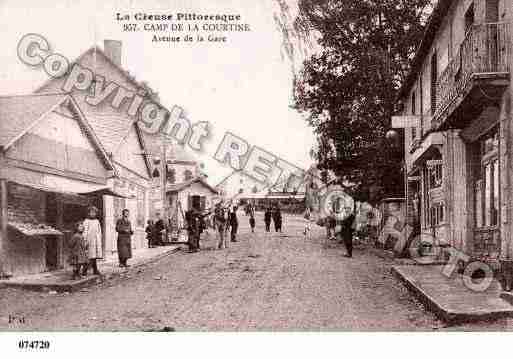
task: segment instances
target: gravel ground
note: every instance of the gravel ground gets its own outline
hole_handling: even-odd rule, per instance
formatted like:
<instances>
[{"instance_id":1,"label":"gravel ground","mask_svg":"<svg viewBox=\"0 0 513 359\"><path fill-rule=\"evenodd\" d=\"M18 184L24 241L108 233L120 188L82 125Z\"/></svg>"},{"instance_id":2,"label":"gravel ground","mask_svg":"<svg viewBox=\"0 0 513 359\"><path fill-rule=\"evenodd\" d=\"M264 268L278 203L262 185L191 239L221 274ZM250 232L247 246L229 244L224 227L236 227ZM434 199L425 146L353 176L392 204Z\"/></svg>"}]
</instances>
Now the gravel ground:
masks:
<instances>
[{"instance_id":1,"label":"gravel ground","mask_svg":"<svg viewBox=\"0 0 513 359\"><path fill-rule=\"evenodd\" d=\"M180 331L217 330L229 331L266 330L368 330L375 331L392 330L421 331L442 330L502 330L510 327L508 321L475 324L463 327L446 328L431 314L425 311L390 273L390 263L369 253L363 248L356 248L353 259L343 258L344 250L341 244L326 241L320 228L315 228L307 239L302 235L303 221L300 217L285 217L283 234L264 233L262 219L257 218L257 234L249 233L247 217L240 215L241 229L238 243L232 243L227 250L215 250L215 240L212 234L202 242L203 249L200 253L190 254L180 251L152 264L127 271L125 275L80 292L69 294L36 293L13 289L0 289L0 330L80 330L84 331L141 330L157 330L167 327ZM9 324L9 315L24 317L25 323Z\"/></svg>"}]
</instances>

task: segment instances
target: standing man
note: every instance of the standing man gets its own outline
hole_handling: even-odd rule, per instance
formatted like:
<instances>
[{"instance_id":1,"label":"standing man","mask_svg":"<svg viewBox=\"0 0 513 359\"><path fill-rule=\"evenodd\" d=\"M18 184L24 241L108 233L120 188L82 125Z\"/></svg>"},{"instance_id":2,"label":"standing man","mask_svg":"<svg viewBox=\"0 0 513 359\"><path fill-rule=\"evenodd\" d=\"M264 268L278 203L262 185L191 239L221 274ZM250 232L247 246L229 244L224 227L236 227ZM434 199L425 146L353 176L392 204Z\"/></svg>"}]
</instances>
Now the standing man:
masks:
<instances>
[{"instance_id":1,"label":"standing man","mask_svg":"<svg viewBox=\"0 0 513 359\"><path fill-rule=\"evenodd\" d=\"M252 233L254 233L255 225L256 224L254 216L255 216L255 207L250 204L249 210L249 214L250 218L249 217L249 222L251 229Z\"/></svg>"},{"instance_id":2,"label":"standing man","mask_svg":"<svg viewBox=\"0 0 513 359\"><path fill-rule=\"evenodd\" d=\"M209 215L210 212L206 214L202 214L198 208L194 207L187 211L185 215L186 220L187 224L188 236L188 240L190 252L199 252L199 247L200 237L204 227L204 217Z\"/></svg>"},{"instance_id":3,"label":"standing man","mask_svg":"<svg viewBox=\"0 0 513 359\"><path fill-rule=\"evenodd\" d=\"M355 214L354 207L351 207L346 203L343 211L335 213L335 218L337 221L337 227L338 231L337 236L342 239L346 248L346 257L352 258L353 242L353 234L354 228ZM340 197L338 200L340 209L340 203L342 200Z\"/></svg>"},{"instance_id":4,"label":"standing man","mask_svg":"<svg viewBox=\"0 0 513 359\"><path fill-rule=\"evenodd\" d=\"M270 207L267 207L264 214L264 219L266 232L270 232L270 227L272 214L271 209Z\"/></svg>"},{"instance_id":5,"label":"standing man","mask_svg":"<svg viewBox=\"0 0 513 359\"><path fill-rule=\"evenodd\" d=\"M226 248L225 233L226 221L226 217L225 210L222 206L222 202L216 204L214 215L214 226L219 236L218 249L221 249Z\"/></svg>"},{"instance_id":6,"label":"standing man","mask_svg":"<svg viewBox=\"0 0 513 359\"><path fill-rule=\"evenodd\" d=\"M229 220L231 229L231 242L237 242L236 238L238 227L237 208L237 206L233 206L233 209L231 213L230 214Z\"/></svg>"},{"instance_id":7,"label":"standing man","mask_svg":"<svg viewBox=\"0 0 513 359\"><path fill-rule=\"evenodd\" d=\"M282 232L282 216L280 207L277 205L273 213L273 219L276 233L277 232Z\"/></svg>"},{"instance_id":8,"label":"standing man","mask_svg":"<svg viewBox=\"0 0 513 359\"><path fill-rule=\"evenodd\" d=\"M133 232L130 220L129 219L129 209L123 209L122 214L122 218L117 220L116 227L116 231L118 234L117 242L117 246L119 262L119 266L124 268L129 267L126 261L132 257L131 238L134 232Z\"/></svg>"},{"instance_id":9,"label":"standing man","mask_svg":"<svg viewBox=\"0 0 513 359\"><path fill-rule=\"evenodd\" d=\"M155 226L155 233L156 241L155 245L163 245L163 241L162 238L165 233L166 227L164 221L161 217L161 215L158 211L156 214L157 221L156 219Z\"/></svg>"}]
</instances>

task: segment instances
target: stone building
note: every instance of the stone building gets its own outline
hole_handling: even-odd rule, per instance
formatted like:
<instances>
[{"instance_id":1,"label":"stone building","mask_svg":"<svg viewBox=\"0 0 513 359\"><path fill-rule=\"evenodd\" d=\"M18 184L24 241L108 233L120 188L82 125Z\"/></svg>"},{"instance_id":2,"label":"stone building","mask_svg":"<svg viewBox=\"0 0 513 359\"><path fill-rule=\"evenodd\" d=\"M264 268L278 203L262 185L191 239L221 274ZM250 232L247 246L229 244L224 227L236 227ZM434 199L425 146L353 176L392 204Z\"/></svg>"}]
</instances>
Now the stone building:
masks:
<instances>
[{"instance_id":1,"label":"stone building","mask_svg":"<svg viewBox=\"0 0 513 359\"><path fill-rule=\"evenodd\" d=\"M511 242L513 226L512 185L512 164L513 129L511 121L511 73L512 63L511 24L513 17L513 0L439 0L430 19L413 61L413 67L400 92L403 111L396 126L405 128L405 155L407 174L407 191L408 219L412 225L418 224L424 232L472 256L495 264L501 258L510 258L513 254Z\"/></svg>"}]
</instances>

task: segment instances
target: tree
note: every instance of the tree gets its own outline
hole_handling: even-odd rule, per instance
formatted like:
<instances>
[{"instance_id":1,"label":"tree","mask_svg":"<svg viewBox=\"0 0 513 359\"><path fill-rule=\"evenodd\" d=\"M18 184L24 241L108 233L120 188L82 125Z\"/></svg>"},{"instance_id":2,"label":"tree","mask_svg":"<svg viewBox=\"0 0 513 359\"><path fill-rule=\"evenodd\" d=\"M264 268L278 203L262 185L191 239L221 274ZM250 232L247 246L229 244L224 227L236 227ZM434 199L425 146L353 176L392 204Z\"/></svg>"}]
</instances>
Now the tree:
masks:
<instances>
[{"instance_id":1,"label":"tree","mask_svg":"<svg viewBox=\"0 0 513 359\"><path fill-rule=\"evenodd\" d=\"M331 170L345 182L353 184L354 195L373 202L384 196L397 196L403 194L404 176L402 170L403 154L402 145L388 142L384 136L390 128L391 117L397 110L396 99L398 91L408 73L412 56L422 35L427 14L431 11L430 0L361 0L355 1L343 0L299 0L300 15L298 21L319 35L318 40L321 50L306 60L299 76L295 81L294 92L294 107L307 115L307 119L319 139L316 157L322 170Z\"/></svg>"}]
</instances>

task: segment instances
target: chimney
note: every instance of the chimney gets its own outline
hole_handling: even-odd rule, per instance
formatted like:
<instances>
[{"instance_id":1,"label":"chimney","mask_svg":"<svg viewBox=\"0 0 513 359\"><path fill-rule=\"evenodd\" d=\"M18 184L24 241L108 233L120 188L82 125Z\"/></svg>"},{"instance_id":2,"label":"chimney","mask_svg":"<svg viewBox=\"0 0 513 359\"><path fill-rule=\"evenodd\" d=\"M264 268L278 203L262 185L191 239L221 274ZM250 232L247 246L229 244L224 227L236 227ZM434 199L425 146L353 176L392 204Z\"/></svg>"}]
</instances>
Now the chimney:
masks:
<instances>
[{"instance_id":1,"label":"chimney","mask_svg":"<svg viewBox=\"0 0 513 359\"><path fill-rule=\"evenodd\" d=\"M104 40L104 52L109 59L115 64L121 68L122 42L117 40Z\"/></svg>"}]
</instances>

